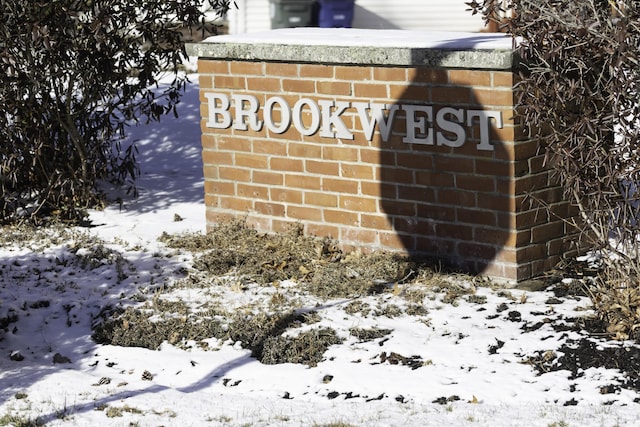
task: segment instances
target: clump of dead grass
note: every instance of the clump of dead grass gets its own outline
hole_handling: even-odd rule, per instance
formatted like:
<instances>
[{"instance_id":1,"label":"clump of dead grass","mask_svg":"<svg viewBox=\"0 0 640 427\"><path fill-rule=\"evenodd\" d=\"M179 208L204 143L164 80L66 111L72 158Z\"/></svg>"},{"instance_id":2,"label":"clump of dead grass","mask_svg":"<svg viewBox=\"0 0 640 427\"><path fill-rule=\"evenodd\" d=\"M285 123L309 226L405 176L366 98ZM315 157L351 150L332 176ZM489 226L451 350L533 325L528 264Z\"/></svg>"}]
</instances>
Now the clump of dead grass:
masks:
<instances>
[{"instance_id":1,"label":"clump of dead grass","mask_svg":"<svg viewBox=\"0 0 640 427\"><path fill-rule=\"evenodd\" d=\"M381 293L389 290L394 283L418 283L432 287L450 286L441 274L429 264L415 261L399 254L380 251L367 254L344 253L332 239L304 235L302 226L292 227L288 232L271 234L258 232L240 219L218 224L205 235L187 235L173 236L165 234L160 239L171 247L185 249L199 254L194 261L195 269L215 275L232 275L246 278L263 285L285 280L295 281L312 295L322 298L347 298Z\"/></svg>"},{"instance_id":2,"label":"clump of dead grass","mask_svg":"<svg viewBox=\"0 0 640 427\"><path fill-rule=\"evenodd\" d=\"M262 351L258 358L263 364L297 363L311 366L315 366L323 360L323 355L331 345L340 344L343 340L337 336L336 330L330 328L321 328L305 331L293 337L280 335L268 337L263 344Z\"/></svg>"},{"instance_id":3,"label":"clump of dead grass","mask_svg":"<svg viewBox=\"0 0 640 427\"><path fill-rule=\"evenodd\" d=\"M391 329L380 329L375 327L373 328L354 328L349 328L350 335L356 338L361 342L371 341L377 339L382 338L392 333L394 331Z\"/></svg>"},{"instance_id":4,"label":"clump of dead grass","mask_svg":"<svg viewBox=\"0 0 640 427\"><path fill-rule=\"evenodd\" d=\"M288 232L272 234L260 233L241 220L218 224L206 234L164 235L160 239L171 248L194 252L194 271L173 286L219 289L223 292L247 292L249 288L276 287L276 292L267 292L263 298L239 307L224 307L221 301L216 305L195 309L180 301L168 300L161 294L135 307L104 310L93 329L96 342L125 346L139 346L157 350L163 342L185 347L190 343L216 339L222 342L238 343L251 351L252 356L266 364L299 363L313 366L320 362L329 346L343 342L334 329L314 324L321 320L317 312L302 309L279 284L288 280L296 283L295 291L299 296L313 299L352 298L344 313L394 317L406 314L420 316L427 314L423 304L428 294L443 293L443 300L453 301L462 295L473 292L472 287L459 285L447 279L447 275L430 264L415 261L396 253L376 252L367 254L345 253L330 239L304 235L302 227L293 227ZM362 341L386 336L391 331L372 329L353 329L349 333ZM374 307L358 298L385 293L389 297Z\"/></svg>"},{"instance_id":5,"label":"clump of dead grass","mask_svg":"<svg viewBox=\"0 0 640 427\"><path fill-rule=\"evenodd\" d=\"M156 299L137 308L131 307L124 309L105 309L94 326L93 338L97 343L133 347L141 347L156 350L165 342L185 348L189 342L202 342L213 337L223 342L239 343L242 347L250 350L253 357L266 364L291 363L300 363L313 366L322 360L323 354L329 346L342 342L332 328L316 328L291 336L287 334L304 325L313 325L319 321L319 317L315 311L306 312L291 310L273 313L257 310L253 307L245 307L232 312L216 310L194 313L184 302ZM214 312L213 316L206 315Z\"/></svg>"}]
</instances>

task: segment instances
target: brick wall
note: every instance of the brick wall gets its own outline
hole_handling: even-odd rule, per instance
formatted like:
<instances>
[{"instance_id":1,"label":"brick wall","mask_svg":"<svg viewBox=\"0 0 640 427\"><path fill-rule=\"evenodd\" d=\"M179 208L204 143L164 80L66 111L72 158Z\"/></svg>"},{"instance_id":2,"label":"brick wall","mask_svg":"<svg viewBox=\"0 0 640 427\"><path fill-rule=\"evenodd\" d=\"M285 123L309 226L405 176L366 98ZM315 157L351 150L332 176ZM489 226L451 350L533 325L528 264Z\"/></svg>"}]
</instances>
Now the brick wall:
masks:
<instances>
[{"instance_id":1,"label":"brick wall","mask_svg":"<svg viewBox=\"0 0 640 427\"><path fill-rule=\"evenodd\" d=\"M514 75L511 71L350 65L329 65L278 62L200 59L199 63L207 222L212 224L231 217L246 217L250 224L263 231L281 231L301 221L307 233L332 237L346 246L367 249L387 249L435 257L471 272L511 280L527 279L554 266L564 249L565 226L562 220L532 207L526 197L543 199L561 219L568 213L559 189L555 187L534 142L526 140L513 118ZM254 128L245 114L243 126L212 127L209 108L221 110L216 97L253 96L260 104L256 118L263 126ZM275 130L265 125L265 103L278 96L292 107L303 99L300 125ZM397 106L392 127L386 137L378 126L369 138L355 103L387 103L387 112ZM352 138L327 137L324 123L318 127L317 118L326 119L311 107L329 101L350 103L339 115ZM421 110L414 116L410 106L431 106L432 126L427 118L426 133L420 129ZM440 109L456 108L458 117L449 115L441 128L433 124ZM471 116L480 111L500 112L501 121ZM280 123L284 114L277 107L272 110L272 123ZM446 127L453 119L461 126ZM235 119L232 101L228 113ZM464 128L464 141L456 140ZM330 130L341 134L334 123ZM406 134L417 133L409 142ZM488 132L488 141L483 139L482 132ZM247 104L237 108L251 109Z\"/></svg>"}]
</instances>

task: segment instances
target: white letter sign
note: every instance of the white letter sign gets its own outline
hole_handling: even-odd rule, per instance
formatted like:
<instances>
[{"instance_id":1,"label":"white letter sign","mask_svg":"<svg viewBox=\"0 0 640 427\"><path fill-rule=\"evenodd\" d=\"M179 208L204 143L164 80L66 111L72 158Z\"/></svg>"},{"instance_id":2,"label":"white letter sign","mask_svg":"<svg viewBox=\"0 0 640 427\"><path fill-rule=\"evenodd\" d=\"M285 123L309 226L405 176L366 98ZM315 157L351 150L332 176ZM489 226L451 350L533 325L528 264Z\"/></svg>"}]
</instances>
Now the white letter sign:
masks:
<instances>
[{"instance_id":1,"label":"white letter sign","mask_svg":"<svg viewBox=\"0 0 640 427\"><path fill-rule=\"evenodd\" d=\"M315 100L311 98L301 98L291 107L282 96L268 97L262 107L257 96L246 94L232 94L231 99L225 94L206 92L203 97L207 100L208 113L206 127L217 129L227 129L231 127L235 131L261 131L264 125L270 132L281 134L287 131L292 124L302 136L310 136L320 132L320 137L348 140L354 140L354 132L344 123L343 116L355 124L359 121L362 133L368 141L372 141L377 128L383 142L388 141L392 134L398 110L406 112L403 142L409 144L434 145L458 148L465 144L473 126L478 125L480 134L476 149L483 151L491 151L496 150L489 137L492 125L499 129L503 128L502 111L469 110L444 106L405 104L393 104L328 100ZM275 122L276 109L279 114L280 120ZM302 117L308 117L306 124ZM259 120L261 111L263 120Z\"/></svg>"}]
</instances>

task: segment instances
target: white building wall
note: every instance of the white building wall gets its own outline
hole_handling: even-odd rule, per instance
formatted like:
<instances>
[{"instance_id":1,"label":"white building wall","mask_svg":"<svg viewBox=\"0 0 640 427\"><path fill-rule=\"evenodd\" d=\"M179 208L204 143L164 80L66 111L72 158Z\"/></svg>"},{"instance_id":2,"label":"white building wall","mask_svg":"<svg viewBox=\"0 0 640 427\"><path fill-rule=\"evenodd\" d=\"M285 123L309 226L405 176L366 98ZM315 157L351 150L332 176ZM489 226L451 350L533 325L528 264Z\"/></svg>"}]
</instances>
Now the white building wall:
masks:
<instances>
[{"instance_id":1,"label":"white building wall","mask_svg":"<svg viewBox=\"0 0 640 427\"><path fill-rule=\"evenodd\" d=\"M355 0L353 26L355 28L450 31L479 31L483 29L483 22L478 15L473 16L467 11L466 0ZM264 31L271 28L270 17L270 0L236 0L239 9L231 11L228 16L230 33L238 33Z\"/></svg>"}]
</instances>

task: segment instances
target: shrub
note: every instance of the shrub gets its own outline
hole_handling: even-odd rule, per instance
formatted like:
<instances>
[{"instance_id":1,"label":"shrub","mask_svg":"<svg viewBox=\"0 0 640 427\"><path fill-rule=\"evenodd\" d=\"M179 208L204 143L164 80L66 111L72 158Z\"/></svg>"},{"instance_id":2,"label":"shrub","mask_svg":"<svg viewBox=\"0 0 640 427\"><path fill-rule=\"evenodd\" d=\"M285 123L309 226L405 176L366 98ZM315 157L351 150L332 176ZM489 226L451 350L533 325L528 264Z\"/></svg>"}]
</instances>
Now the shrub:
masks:
<instances>
[{"instance_id":1,"label":"shrub","mask_svg":"<svg viewBox=\"0 0 640 427\"><path fill-rule=\"evenodd\" d=\"M563 186L565 197L573 203L578 218L574 223L582 243L602 255L602 271L592 292L594 303L601 317L610 324L609 330L621 339L633 335L637 338L640 325L640 263L638 259L640 221L640 151L638 147L640 108L638 101L640 78L640 3L635 1L607 0L568 1L564 0L475 0L468 3L473 13L483 13L486 20L498 22L503 30L518 38L518 53L522 59L521 79L517 86L519 113L531 136L537 138L548 162Z\"/></svg>"},{"instance_id":2,"label":"shrub","mask_svg":"<svg viewBox=\"0 0 640 427\"><path fill-rule=\"evenodd\" d=\"M7 222L22 218L36 218L57 214L66 219L81 220L83 209L101 202L98 186L99 180L111 180L119 184L133 181L138 173L135 146L122 147L121 140L129 123L154 121L169 113L174 113L186 79L177 75L178 67L186 56L181 30L195 28L203 22L202 2L198 0L0 0L0 75L3 83L0 87L0 221ZM164 90L158 90L158 73L165 70L177 76ZM208 0L209 5L219 13L227 12L229 0Z\"/></svg>"}]
</instances>

